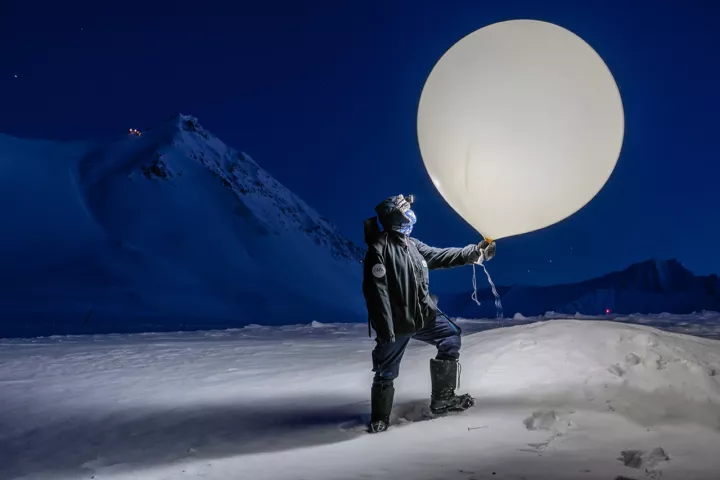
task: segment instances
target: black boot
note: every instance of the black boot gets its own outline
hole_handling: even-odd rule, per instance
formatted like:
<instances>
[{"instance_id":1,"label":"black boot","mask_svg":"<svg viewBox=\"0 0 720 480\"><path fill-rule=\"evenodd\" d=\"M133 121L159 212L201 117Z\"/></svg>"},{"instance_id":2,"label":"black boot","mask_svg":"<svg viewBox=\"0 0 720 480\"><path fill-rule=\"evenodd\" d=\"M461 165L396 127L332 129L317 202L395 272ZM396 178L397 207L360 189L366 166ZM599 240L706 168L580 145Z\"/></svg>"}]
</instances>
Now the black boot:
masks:
<instances>
[{"instance_id":1,"label":"black boot","mask_svg":"<svg viewBox=\"0 0 720 480\"><path fill-rule=\"evenodd\" d=\"M394 386L391 384L380 385L374 384L371 390L371 420L369 428L369 433L377 433L385 431L388 427L390 423L390 414L392 409L394 394Z\"/></svg>"},{"instance_id":2,"label":"black boot","mask_svg":"<svg viewBox=\"0 0 720 480\"><path fill-rule=\"evenodd\" d=\"M432 391L430 408L433 414L442 414L448 412L466 410L474 405L474 400L469 394L457 395L454 392L457 385L458 373L458 362L455 360L446 360L430 359L430 366Z\"/></svg>"}]
</instances>

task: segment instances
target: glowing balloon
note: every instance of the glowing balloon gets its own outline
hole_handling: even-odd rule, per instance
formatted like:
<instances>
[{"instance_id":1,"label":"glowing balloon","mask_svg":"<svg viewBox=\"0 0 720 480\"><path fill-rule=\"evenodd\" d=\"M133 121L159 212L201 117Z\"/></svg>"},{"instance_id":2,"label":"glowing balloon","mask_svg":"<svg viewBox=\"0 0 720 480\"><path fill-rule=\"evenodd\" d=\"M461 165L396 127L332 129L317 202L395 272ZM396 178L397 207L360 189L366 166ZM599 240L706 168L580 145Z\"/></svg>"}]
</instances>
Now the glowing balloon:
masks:
<instances>
[{"instance_id":1,"label":"glowing balloon","mask_svg":"<svg viewBox=\"0 0 720 480\"><path fill-rule=\"evenodd\" d=\"M417 123L420 151L427 170L437 189L449 204L484 237L497 239L537 230L561 221L582 208L599 192L610 176L618 160L624 136L624 112L618 88L608 68L598 54L580 38L564 28L545 22L529 20L513 20L484 27L461 39L442 56L429 75L420 98Z\"/></svg>"}]
</instances>

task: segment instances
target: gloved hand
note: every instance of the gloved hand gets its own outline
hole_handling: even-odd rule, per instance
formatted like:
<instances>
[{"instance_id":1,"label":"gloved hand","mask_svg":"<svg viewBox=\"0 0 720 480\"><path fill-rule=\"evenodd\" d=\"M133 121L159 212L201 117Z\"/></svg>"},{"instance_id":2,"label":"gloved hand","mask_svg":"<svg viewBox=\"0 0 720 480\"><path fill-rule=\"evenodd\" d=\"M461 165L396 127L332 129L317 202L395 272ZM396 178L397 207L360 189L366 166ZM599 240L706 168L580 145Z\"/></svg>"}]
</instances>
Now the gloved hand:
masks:
<instances>
[{"instance_id":1,"label":"gloved hand","mask_svg":"<svg viewBox=\"0 0 720 480\"><path fill-rule=\"evenodd\" d=\"M477 248L481 255L481 259L485 261L489 261L495 256L496 250L496 246L495 242L488 242L487 240L483 240L483 241L477 244Z\"/></svg>"},{"instance_id":2,"label":"gloved hand","mask_svg":"<svg viewBox=\"0 0 720 480\"><path fill-rule=\"evenodd\" d=\"M403 213L407 212L411 207L411 203L413 202L413 198L412 194L407 197L401 194L396 197L395 203L396 201L396 207Z\"/></svg>"}]
</instances>

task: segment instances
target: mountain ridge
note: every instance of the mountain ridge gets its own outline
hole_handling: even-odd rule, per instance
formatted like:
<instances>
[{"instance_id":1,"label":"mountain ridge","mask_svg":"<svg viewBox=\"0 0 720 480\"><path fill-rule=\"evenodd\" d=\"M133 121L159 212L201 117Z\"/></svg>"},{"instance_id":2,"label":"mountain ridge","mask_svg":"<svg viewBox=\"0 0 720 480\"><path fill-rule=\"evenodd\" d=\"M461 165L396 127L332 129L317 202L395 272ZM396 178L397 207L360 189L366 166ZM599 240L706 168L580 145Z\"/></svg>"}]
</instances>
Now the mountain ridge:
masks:
<instances>
[{"instance_id":1,"label":"mountain ridge","mask_svg":"<svg viewBox=\"0 0 720 480\"><path fill-rule=\"evenodd\" d=\"M678 314L704 310L720 310L720 281L716 275L696 276L676 259L660 259L652 258L631 265L626 268L580 282L546 286L530 286L524 285L496 286L502 301L505 316L511 316L517 313L527 316L543 315L548 312L595 315L608 313L627 314L674 313ZM495 317L495 308L491 289L487 288L478 291L478 297L482 304L479 308L472 300L469 292L445 296L441 299L448 314L471 317L475 316Z\"/></svg>"}]
</instances>

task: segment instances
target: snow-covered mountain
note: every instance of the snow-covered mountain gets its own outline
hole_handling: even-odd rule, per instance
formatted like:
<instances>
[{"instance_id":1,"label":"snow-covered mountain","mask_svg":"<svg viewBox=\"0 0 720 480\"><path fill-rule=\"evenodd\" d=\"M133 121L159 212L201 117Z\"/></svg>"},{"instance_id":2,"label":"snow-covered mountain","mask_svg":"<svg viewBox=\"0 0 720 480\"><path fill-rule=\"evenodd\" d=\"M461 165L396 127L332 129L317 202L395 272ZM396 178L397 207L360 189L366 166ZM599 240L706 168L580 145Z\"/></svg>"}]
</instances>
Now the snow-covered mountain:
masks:
<instances>
[{"instance_id":1,"label":"snow-covered mountain","mask_svg":"<svg viewBox=\"0 0 720 480\"><path fill-rule=\"evenodd\" d=\"M524 286L498 287L505 316L512 316L517 313L529 316L543 315L547 312L570 314L580 313L590 315L604 314L608 311L613 314L688 313L705 310L720 310L720 281L716 275L696 276L675 259L667 260L650 260L635 264L622 271L611 273L601 277L573 284L550 286ZM441 307L450 314L471 318L495 316L496 309L490 289L477 292L482 305L478 307L472 300L469 293L441 296Z\"/></svg>"},{"instance_id":2,"label":"snow-covered mountain","mask_svg":"<svg viewBox=\"0 0 720 480\"><path fill-rule=\"evenodd\" d=\"M193 116L177 115L140 135L130 132L110 142L61 143L19 139L0 134L0 202L6 206L0 248L0 337L57 333L110 332L227 327L256 323L284 323L289 316L295 321L364 321L364 305L360 287L362 250L340 234L333 224L278 182L247 155L230 148L203 128Z\"/></svg>"}]
</instances>

